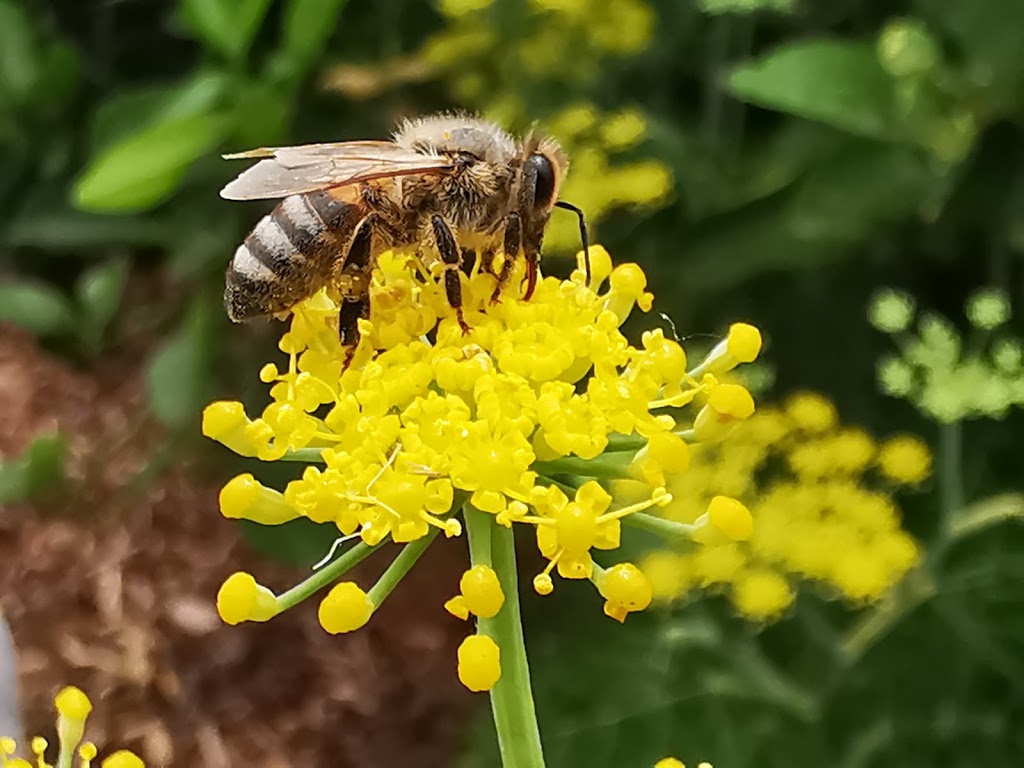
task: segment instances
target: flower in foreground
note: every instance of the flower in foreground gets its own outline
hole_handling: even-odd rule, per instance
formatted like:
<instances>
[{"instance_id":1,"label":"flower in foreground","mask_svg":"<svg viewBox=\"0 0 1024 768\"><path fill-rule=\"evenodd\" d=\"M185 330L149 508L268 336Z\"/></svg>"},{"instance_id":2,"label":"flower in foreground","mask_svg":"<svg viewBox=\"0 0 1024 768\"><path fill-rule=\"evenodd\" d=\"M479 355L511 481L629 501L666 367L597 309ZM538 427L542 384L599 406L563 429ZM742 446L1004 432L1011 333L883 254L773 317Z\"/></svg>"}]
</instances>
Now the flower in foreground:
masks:
<instances>
[{"instance_id":1,"label":"flower in foreground","mask_svg":"<svg viewBox=\"0 0 1024 768\"><path fill-rule=\"evenodd\" d=\"M599 553L619 548L623 525L649 526L650 511L671 504L670 481L688 470L692 442L721 439L755 411L749 391L719 377L758 355L762 338L755 327L737 323L702 363L689 371L683 347L660 328L649 328L634 347L618 329L636 307L647 313L654 302L641 269L632 263L614 267L604 249L593 248L593 282L578 268L568 280L544 277L528 302L509 289L498 303L490 303L495 278L477 271L462 277L465 315L471 330L463 334L435 278L419 272L411 256L391 252L378 259L371 288L371 320L360 320L362 340L347 368L337 332L338 298L325 289L297 307L279 344L287 365L266 364L258 375L269 387L270 403L253 419L238 402L214 402L204 411L203 433L242 455L268 461L303 461L309 466L282 490L266 487L248 472L229 481L219 495L223 515L273 526L301 517L336 526L342 539L360 540L301 584L278 596L243 572L228 577L218 594L218 609L225 622L264 621L330 584L318 614L326 631L340 634L361 628L438 533L457 538L468 527L472 564L446 608L459 619L475 618L478 630L459 647L459 677L471 690L487 690L501 681L502 622L510 611L518 612L514 565L500 560L513 525L530 526L547 565L533 580L536 592L550 594L557 578L591 580L603 600L605 614L619 621L651 604L653 590L642 570L628 562L601 564ZM741 503L724 497L709 504L702 518L668 526L671 537L714 542L750 537L750 514ZM333 582L371 551L395 544L405 545L379 581L367 590L351 581ZM640 491L626 504L609 492L613 480L631 478Z\"/></svg>"},{"instance_id":2,"label":"flower in foreground","mask_svg":"<svg viewBox=\"0 0 1024 768\"><path fill-rule=\"evenodd\" d=\"M931 473L931 453L919 438L901 434L879 444L863 430L840 425L834 405L818 394L804 392L793 395L780 406L763 408L716 445L695 446L690 471L668 482L674 501L658 512L667 519L686 524L710 515L713 524L697 537L705 547L651 552L641 564L659 601L686 596L702 586L726 590L736 610L752 620L768 620L782 614L795 599L794 580L803 579L823 584L853 603L869 602L881 597L920 560L919 544L901 527L899 511L889 494L898 487L919 483ZM739 513L740 499L751 505L748 513ZM709 538L715 529L728 531L731 535Z\"/></svg>"},{"instance_id":3,"label":"flower in foreground","mask_svg":"<svg viewBox=\"0 0 1024 768\"><path fill-rule=\"evenodd\" d=\"M90 768L98 753L97 747L91 742L83 740L86 721L93 708L91 702L84 692L70 685L59 692L54 701L57 712L56 727L59 745L59 753L55 764L46 762L47 742L43 737L32 738L30 745L35 759L34 763L14 756L19 751L14 739L0 735L0 765L4 768L55 768L70 768L76 755L79 768ZM145 768L143 761L130 751L120 750L105 758L100 764L101 768Z\"/></svg>"}]
</instances>

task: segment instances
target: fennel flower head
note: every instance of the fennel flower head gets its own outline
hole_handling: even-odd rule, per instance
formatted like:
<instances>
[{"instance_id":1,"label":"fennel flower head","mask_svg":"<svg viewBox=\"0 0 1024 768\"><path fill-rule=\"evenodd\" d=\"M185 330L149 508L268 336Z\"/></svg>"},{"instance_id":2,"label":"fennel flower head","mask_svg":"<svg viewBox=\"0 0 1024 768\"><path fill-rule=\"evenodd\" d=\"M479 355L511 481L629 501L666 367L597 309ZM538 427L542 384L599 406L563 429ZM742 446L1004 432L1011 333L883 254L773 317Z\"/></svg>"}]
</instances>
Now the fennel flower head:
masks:
<instances>
[{"instance_id":1,"label":"fennel flower head","mask_svg":"<svg viewBox=\"0 0 1024 768\"><path fill-rule=\"evenodd\" d=\"M245 457L308 463L301 476L281 490L266 487L248 472L228 481L219 498L223 515L273 526L299 517L336 526L342 539L360 540L301 584L278 596L244 572L230 575L218 595L218 611L226 622L264 621L334 582L319 606L320 624L332 634L361 628L437 533L458 538L467 525L472 564L446 607L454 616L481 621L498 615L515 587L487 537L528 525L547 564L532 580L537 593L551 594L556 578L591 580L604 602L604 612L619 621L652 602L647 577L632 563L598 564L593 553L618 549L623 525L645 526L657 519L646 511L671 502L666 482L689 467L690 442L718 439L755 410L747 389L720 381L721 374L758 356L762 337L755 327L737 323L702 363L690 369L682 346L652 322L634 347L619 330L635 308L648 313L653 301L644 273L635 263L615 266L603 248L593 247L591 279L580 265L567 280L544 276L529 300L519 299L520 267L499 301L491 302L496 278L475 268L462 277L467 333L462 330L435 277L424 273L414 255L388 251L377 260L370 288L371 318L360 320L361 342L350 359L337 338L338 298L328 287L296 307L279 346L286 359L265 365L258 375L269 387L270 403L253 419L238 402L218 401L205 408L203 433ZM469 637L459 650L459 678L473 690L488 690L500 676L500 648L487 631ZM337 577L373 550L404 545L380 580L368 590ZM611 482L633 477L645 490L625 506L609 492ZM724 526L727 535L746 535L750 514L736 501ZM672 527L671 536L689 538L724 518L714 517Z\"/></svg>"},{"instance_id":2,"label":"fennel flower head","mask_svg":"<svg viewBox=\"0 0 1024 768\"><path fill-rule=\"evenodd\" d=\"M16 755L19 747L13 738L0 734L0 768L71 768L76 765L80 768L89 768L93 765L99 751L94 743L83 740L87 718L93 707L87 695L77 687L67 686L56 695L54 702L57 713L56 727L58 740L58 756L55 764L47 762L46 755L49 745L46 739L39 737L32 738L30 746L35 759L32 763ZM100 762L100 768L145 768L144 762L131 751L121 750L111 754ZM73 762L75 757L79 758L77 764Z\"/></svg>"}]
</instances>

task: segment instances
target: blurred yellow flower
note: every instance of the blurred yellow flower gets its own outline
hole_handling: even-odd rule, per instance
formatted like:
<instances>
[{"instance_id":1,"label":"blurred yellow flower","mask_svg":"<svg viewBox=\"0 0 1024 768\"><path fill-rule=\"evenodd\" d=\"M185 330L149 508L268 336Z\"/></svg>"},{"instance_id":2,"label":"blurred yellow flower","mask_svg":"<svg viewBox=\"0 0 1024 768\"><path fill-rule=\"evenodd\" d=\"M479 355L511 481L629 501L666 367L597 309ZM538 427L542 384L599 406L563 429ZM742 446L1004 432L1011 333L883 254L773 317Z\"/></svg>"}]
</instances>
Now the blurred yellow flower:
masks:
<instances>
[{"instance_id":1,"label":"blurred yellow flower","mask_svg":"<svg viewBox=\"0 0 1024 768\"><path fill-rule=\"evenodd\" d=\"M754 620L768 620L785 611L795 598L795 579L806 579L831 586L853 603L880 599L920 558L917 542L900 527L899 513L889 494L889 488L920 482L930 472L931 458L927 446L916 437L898 436L879 445L863 430L841 426L833 404L816 393L797 393L776 408L763 408L739 425L720 443L692 445L690 471L673 476L666 485L674 500L658 512L670 520L693 524L709 514L713 526L733 533L716 539L705 533L692 537L706 545L697 549L652 551L640 565L649 578L655 599L663 601L681 597L702 586L718 585L726 590L737 611ZM736 512L744 503L749 505L750 522ZM718 493L731 498L716 503Z\"/></svg>"}]
</instances>

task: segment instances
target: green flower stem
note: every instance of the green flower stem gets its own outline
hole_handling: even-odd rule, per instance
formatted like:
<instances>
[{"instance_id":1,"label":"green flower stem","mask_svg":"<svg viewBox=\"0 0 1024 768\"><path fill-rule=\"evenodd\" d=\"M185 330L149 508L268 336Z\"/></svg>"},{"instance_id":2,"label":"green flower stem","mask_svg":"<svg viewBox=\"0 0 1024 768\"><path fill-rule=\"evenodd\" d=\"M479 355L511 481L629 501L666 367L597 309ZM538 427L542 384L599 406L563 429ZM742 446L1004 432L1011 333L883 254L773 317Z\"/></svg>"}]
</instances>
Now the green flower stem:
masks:
<instances>
[{"instance_id":1,"label":"green flower stem","mask_svg":"<svg viewBox=\"0 0 1024 768\"><path fill-rule=\"evenodd\" d=\"M573 456L567 456L549 461L535 461L531 467L534 471L547 476L566 474L609 480L630 478L629 465L629 457L624 457L622 453L602 454L592 459L583 459Z\"/></svg>"},{"instance_id":2,"label":"green flower stem","mask_svg":"<svg viewBox=\"0 0 1024 768\"><path fill-rule=\"evenodd\" d=\"M401 579L405 576L434 539L439 532L439 528L430 525L428 532L423 536L410 543L405 545L376 583L367 594L374 606L379 606L393 590Z\"/></svg>"},{"instance_id":3,"label":"green flower stem","mask_svg":"<svg viewBox=\"0 0 1024 768\"><path fill-rule=\"evenodd\" d=\"M513 531L497 524L492 516L466 505L465 518L473 564L490 564L496 573L505 595L505 603L495 617L478 619L479 631L491 637L499 646L501 657L501 677L490 692L493 716L499 744L503 768L545 768L530 679L519 605L518 578Z\"/></svg>"},{"instance_id":4,"label":"green flower stem","mask_svg":"<svg viewBox=\"0 0 1024 768\"><path fill-rule=\"evenodd\" d=\"M655 515L641 512L635 512L622 518L623 524L649 531L656 534L670 543L691 542L695 526L668 520Z\"/></svg>"},{"instance_id":5,"label":"green flower stem","mask_svg":"<svg viewBox=\"0 0 1024 768\"><path fill-rule=\"evenodd\" d=\"M606 449L606 453L614 453L634 451L634 452L643 448L647 445L648 439L642 436L634 434L628 435L614 433L608 436L608 445ZM677 430L673 433L687 442L693 442L694 436L692 428L684 430Z\"/></svg>"},{"instance_id":6,"label":"green flower stem","mask_svg":"<svg viewBox=\"0 0 1024 768\"><path fill-rule=\"evenodd\" d=\"M941 425L939 435L940 475L939 479L944 522L947 535L953 522L954 515L963 508L965 502L962 472L962 423L958 421Z\"/></svg>"},{"instance_id":7,"label":"green flower stem","mask_svg":"<svg viewBox=\"0 0 1024 768\"><path fill-rule=\"evenodd\" d=\"M280 461L291 461L315 464L321 464L325 463L321 452L327 448L300 448L302 449L290 450L281 457Z\"/></svg>"},{"instance_id":8,"label":"green flower stem","mask_svg":"<svg viewBox=\"0 0 1024 768\"><path fill-rule=\"evenodd\" d=\"M277 597L278 613L282 612L293 607L332 582L363 560L381 545L369 546L362 541L347 550L338 558L317 571L306 580L283 593Z\"/></svg>"},{"instance_id":9,"label":"green flower stem","mask_svg":"<svg viewBox=\"0 0 1024 768\"><path fill-rule=\"evenodd\" d=\"M918 568L909 572L898 585L847 634L840 646L841 655L847 664L851 665L858 660L880 639L887 634L902 618L936 595L937 589L932 577L925 568Z\"/></svg>"}]
</instances>

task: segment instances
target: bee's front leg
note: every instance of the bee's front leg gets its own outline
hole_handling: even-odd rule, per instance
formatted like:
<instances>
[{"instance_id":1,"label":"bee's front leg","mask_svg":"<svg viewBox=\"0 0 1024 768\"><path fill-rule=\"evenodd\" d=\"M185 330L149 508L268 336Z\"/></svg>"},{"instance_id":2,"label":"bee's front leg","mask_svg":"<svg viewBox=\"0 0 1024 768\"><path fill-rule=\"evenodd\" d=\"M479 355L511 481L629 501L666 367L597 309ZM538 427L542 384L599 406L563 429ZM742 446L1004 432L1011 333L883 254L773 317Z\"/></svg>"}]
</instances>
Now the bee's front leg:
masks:
<instances>
[{"instance_id":1,"label":"bee's front leg","mask_svg":"<svg viewBox=\"0 0 1024 768\"><path fill-rule=\"evenodd\" d=\"M468 333L470 329L464 318L462 298L460 269L461 265L461 254L454 235L449 225L440 215L435 214L431 215L431 225L436 249L444 265L444 286L447 300L450 306L455 310L457 321L464 334Z\"/></svg>"},{"instance_id":2,"label":"bee's front leg","mask_svg":"<svg viewBox=\"0 0 1024 768\"><path fill-rule=\"evenodd\" d=\"M508 217L505 228L503 250L504 259L497 283L490 300L492 304L498 302L502 291L510 278L515 261L518 257L522 242L522 232L521 219L518 213L511 213Z\"/></svg>"}]
</instances>

